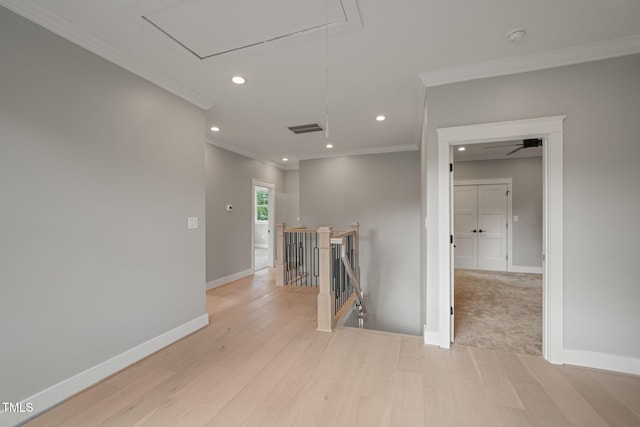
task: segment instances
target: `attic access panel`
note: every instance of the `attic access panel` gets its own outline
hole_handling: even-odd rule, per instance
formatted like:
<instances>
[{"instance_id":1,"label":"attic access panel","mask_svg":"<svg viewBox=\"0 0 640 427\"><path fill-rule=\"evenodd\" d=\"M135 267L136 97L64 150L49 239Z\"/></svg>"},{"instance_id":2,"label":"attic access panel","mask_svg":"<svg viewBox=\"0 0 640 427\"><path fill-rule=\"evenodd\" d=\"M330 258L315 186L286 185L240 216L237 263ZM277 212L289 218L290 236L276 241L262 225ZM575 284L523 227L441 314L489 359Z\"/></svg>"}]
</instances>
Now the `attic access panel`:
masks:
<instances>
[{"instance_id":1,"label":"attic access panel","mask_svg":"<svg viewBox=\"0 0 640 427\"><path fill-rule=\"evenodd\" d=\"M202 60L203 59L286 38L324 27L327 17L330 24L345 24L348 19L343 1L348 2L354 0L328 0L326 13L325 1L309 0L214 0L183 0L153 11L149 11L141 17Z\"/></svg>"}]
</instances>

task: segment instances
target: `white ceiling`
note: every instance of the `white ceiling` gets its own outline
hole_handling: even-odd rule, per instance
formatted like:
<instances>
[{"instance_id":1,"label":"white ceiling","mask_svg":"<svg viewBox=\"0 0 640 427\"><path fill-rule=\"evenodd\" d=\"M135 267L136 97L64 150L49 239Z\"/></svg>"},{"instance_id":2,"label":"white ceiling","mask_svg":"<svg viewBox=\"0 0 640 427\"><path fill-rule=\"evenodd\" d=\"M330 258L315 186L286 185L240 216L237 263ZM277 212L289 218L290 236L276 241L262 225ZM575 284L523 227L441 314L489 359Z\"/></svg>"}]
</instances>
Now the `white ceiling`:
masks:
<instances>
[{"instance_id":1,"label":"white ceiling","mask_svg":"<svg viewBox=\"0 0 640 427\"><path fill-rule=\"evenodd\" d=\"M217 134L203 129L209 142L285 167L295 167L299 159L356 153L399 151L418 148L423 114L425 84L432 85L492 75L497 75L640 52L640 2L636 0L482 0L395 0L328 0L329 36L325 47L325 0L123 0L0 0L1 4L207 110L207 127L215 124L222 129ZM329 101L329 139L322 133L294 135L286 127L315 122L325 125L325 103L327 92ZM518 45L507 42L503 36L516 26L528 29L525 37ZM230 78L238 73L248 80L244 86L232 85ZM377 114L387 115L385 122L374 121ZM336 147L325 149L328 140ZM329 78L326 92L326 67ZM284 155L291 161L282 163Z\"/></svg>"}]
</instances>

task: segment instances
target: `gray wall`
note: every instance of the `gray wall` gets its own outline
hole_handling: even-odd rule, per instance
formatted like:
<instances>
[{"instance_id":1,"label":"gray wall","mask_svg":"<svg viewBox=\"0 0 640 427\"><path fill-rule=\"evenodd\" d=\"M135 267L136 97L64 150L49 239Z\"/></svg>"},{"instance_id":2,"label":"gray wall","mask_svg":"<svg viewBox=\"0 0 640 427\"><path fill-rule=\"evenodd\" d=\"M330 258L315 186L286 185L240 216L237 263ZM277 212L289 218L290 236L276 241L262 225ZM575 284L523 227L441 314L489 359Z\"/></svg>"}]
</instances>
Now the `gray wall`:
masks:
<instances>
[{"instance_id":1,"label":"gray wall","mask_svg":"<svg viewBox=\"0 0 640 427\"><path fill-rule=\"evenodd\" d=\"M564 348L640 357L640 340L635 338L640 327L640 262L640 230L638 226L640 169L638 165L640 158L640 54L625 57L516 75L467 82L428 89L427 188L428 194L436 194L437 178L432 172L437 169L437 146L436 129L440 127L560 115L567 115L564 127ZM430 317L438 312L437 301L429 298L431 290L427 290L427 327L438 322ZM437 200L427 200L427 215L436 219L433 224L437 225ZM428 250L435 250L430 239Z\"/></svg>"},{"instance_id":2,"label":"gray wall","mask_svg":"<svg viewBox=\"0 0 640 427\"><path fill-rule=\"evenodd\" d=\"M252 178L275 184L275 223L282 221L285 203L284 193L285 189L284 171L275 167L206 143L206 219L207 223L206 242L207 254L206 273L208 282L250 269L252 265L253 248L251 235L253 216L253 197ZM233 212L227 212L225 208L227 204L233 205ZM276 234L273 230L272 237Z\"/></svg>"},{"instance_id":3,"label":"gray wall","mask_svg":"<svg viewBox=\"0 0 640 427\"><path fill-rule=\"evenodd\" d=\"M370 313L367 316L366 328L413 334L420 334L420 302L418 298L420 286L419 246L420 206L420 159L418 151L401 153L369 155L302 161L300 165L300 207L302 223L309 226L331 226L342 228L356 221L361 223L361 278Z\"/></svg>"},{"instance_id":4,"label":"gray wall","mask_svg":"<svg viewBox=\"0 0 640 427\"><path fill-rule=\"evenodd\" d=\"M531 158L523 158L456 162L454 170L454 180L463 180L512 177L512 199L513 215L519 217L519 221L514 223L511 217L509 226L512 227L513 240L512 244L513 252L512 262L514 266L520 266L541 267L542 263L542 179L542 157L533 157Z\"/></svg>"},{"instance_id":5,"label":"gray wall","mask_svg":"<svg viewBox=\"0 0 640 427\"><path fill-rule=\"evenodd\" d=\"M289 226L296 226L301 225L300 220L300 202L299 179L299 171L297 170L285 171L285 207L283 221Z\"/></svg>"},{"instance_id":6,"label":"gray wall","mask_svg":"<svg viewBox=\"0 0 640 427\"><path fill-rule=\"evenodd\" d=\"M0 355L0 402L18 402L186 322L205 315L204 188L204 112L122 69L0 7L0 238L0 324L3 328ZM187 216L200 217L200 229L187 230Z\"/></svg>"}]
</instances>

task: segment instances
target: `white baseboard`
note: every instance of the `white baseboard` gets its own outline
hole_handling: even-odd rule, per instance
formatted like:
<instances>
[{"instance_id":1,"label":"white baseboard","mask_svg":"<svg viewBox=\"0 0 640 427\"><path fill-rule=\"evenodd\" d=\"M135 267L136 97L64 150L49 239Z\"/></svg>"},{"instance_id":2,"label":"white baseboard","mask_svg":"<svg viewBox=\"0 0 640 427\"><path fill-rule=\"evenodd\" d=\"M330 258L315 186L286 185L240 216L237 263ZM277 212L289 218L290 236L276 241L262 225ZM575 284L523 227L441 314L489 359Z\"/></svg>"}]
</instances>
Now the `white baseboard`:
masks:
<instances>
[{"instance_id":1,"label":"white baseboard","mask_svg":"<svg viewBox=\"0 0 640 427\"><path fill-rule=\"evenodd\" d=\"M510 267L510 272L521 273L525 273L542 274L543 270L541 266L540 267L526 266L520 266L514 265Z\"/></svg>"},{"instance_id":2,"label":"white baseboard","mask_svg":"<svg viewBox=\"0 0 640 427\"><path fill-rule=\"evenodd\" d=\"M23 422L62 402L62 401L113 374L148 356L209 324L207 313L151 339L78 374L44 390L22 401L23 405L32 403L34 411L30 413L8 413L0 412L0 426L12 426Z\"/></svg>"},{"instance_id":3,"label":"white baseboard","mask_svg":"<svg viewBox=\"0 0 640 427\"><path fill-rule=\"evenodd\" d=\"M441 340L440 333L438 332L430 332L426 330L426 326L425 324L424 335L424 341L425 345L429 345L440 346L441 344Z\"/></svg>"},{"instance_id":4,"label":"white baseboard","mask_svg":"<svg viewBox=\"0 0 640 427\"><path fill-rule=\"evenodd\" d=\"M636 358L605 353L587 351L583 350L569 350L565 349L562 351L563 363L565 364L611 371L636 375L640 375L640 358Z\"/></svg>"},{"instance_id":5,"label":"white baseboard","mask_svg":"<svg viewBox=\"0 0 640 427\"><path fill-rule=\"evenodd\" d=\"M210 290L220 286L224 285L233 281L241 279L250 275L255 272L251 269L246 270L242 271L211 281L207 283L207 290Z\"/></svg>"}]
</instances>

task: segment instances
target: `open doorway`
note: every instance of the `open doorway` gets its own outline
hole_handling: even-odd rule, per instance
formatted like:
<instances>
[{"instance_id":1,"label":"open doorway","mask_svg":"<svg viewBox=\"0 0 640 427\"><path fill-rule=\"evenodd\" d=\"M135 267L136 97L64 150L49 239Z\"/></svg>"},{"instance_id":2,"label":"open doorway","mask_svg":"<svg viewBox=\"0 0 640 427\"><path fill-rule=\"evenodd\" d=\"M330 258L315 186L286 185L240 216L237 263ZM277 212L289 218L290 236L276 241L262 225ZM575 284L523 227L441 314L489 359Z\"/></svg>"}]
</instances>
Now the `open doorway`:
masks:
<instances>
[{"instance_id":1,"label":"open doorway","mask_svg":"<svg viewBox=\"0 0 640 427\"><path fill-rule=\"evenodd\" d=\"M453 217L452 194L454 181L452 170L453 149L459 145L479 144L488 142L522 140L530 138L541 138L543 142L543 248L542 255L543 283L542 287L543 297L542 353L544 358L551 363L562 363L563 358L563 124L565 116L551 117L451 127L437 129L438 147L437 172L437 194L433 196L438 200L437 233L437 251L431 255L427 254L428 264L437 266L437 274L428 278L427 287L433 286L438 289L438 333L426 335L425 342L439 345L444 348L449 348L451 343L453 308L452 304L453 250Z\"/></svg>"},{"instance_id":2,"label":"open doorway","mask_svg":"<svg viewBox=\"0 0 640 427\"><path fill-rule=\"evenodd\" d=\"M274 213L275 209L274 192L275 186L271 183L255 180L253 180L252 191L253 206L252 225L252 256L253 270L256 271L273 266L273 250L274 246L273 237Z\"/></svg>"},{"instance_id":3,"label":"open doorway","mask_svg":"<svg viewBox=\"0 0 640 427\"><path fill-rule=\"evenodd\" d=\"M542 240L543 234L542 213L543 209L542 140L530 141L526 149L522 148L523 140L456 146L453 151L453 198L454 273L452 277L452 304L454 311L452 318L452 341L459 344L532 355L542 355Z\"/></svg>"}]
</instances>

